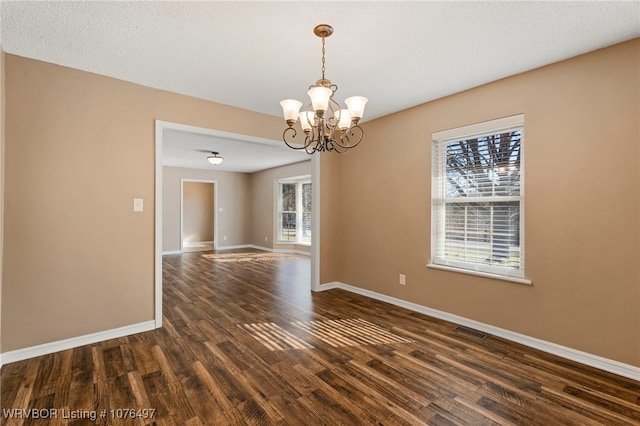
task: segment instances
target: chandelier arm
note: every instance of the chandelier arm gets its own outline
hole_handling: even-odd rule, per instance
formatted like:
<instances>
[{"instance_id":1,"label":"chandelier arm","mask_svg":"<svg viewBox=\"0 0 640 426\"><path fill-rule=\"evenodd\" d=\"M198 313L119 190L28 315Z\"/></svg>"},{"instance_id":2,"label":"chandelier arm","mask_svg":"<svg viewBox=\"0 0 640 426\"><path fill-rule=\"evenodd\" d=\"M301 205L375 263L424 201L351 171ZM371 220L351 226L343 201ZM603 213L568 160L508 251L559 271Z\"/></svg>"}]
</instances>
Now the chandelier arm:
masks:
<instances>
[{"instance_id":1,"label":"chandelier arm","mask_svg":"<svg viewBox=\"0 0 640 426\"><path fill-rule=\"evenodd\" d=\"M343 154L347 153L349 149L339 147L341 145L337 144L336 144L339 148L335 148L335 146L333 151L337 153L342 155Z\"/></svg>"},{"instance_id":2,"label":"chandelier arm","mask_svg":"<svg viewBox=\"0 0 640 426\"><path fill-rule=\"evenodd\" d=\"M324 140L329 128L326 121L324 117L316 117L316 124L313 128L315 134L315 138L320 145L324 145ZM317 150L322 151L322 148Z\"/></svg>"},{"instance_id":3,"label":"chandelier arm","mask_svg":"<svg viewBox=\"0 0 640 426\"><path fill-rule=\"evenodd\" d=\"M363 139L364 135L364 131L358 124L354 124L349 130L348 128L349 135L351 138L355 138L356 140L355 144L350 145L350 148L356 147Z\"/></svg>"},{"instance_id":4,"label":"chandelier arm","mask_svg":"<svg viewBox=\"0 0 640 426\"><path fill-rule=\"evenodd\" d=\"M318 139L313 139L306 150L309 155L313 154L317 152L321 152L323 150L322 147L322 143L320 138L316 138Z\"/></svg>"},{"instance_id":5,"label":"chandelier arm","mask_svg":"<svg viewBox=\"0 0 640 426\"><path fill-rule=\"evenodd\" d=\"M333 139L330 134L324 136L321 145L321 151L326 152L332 152L334 149L333 143Z\"/></svg>"},{"instance_id":6,"label":"chandelier arm","mask_svg":"<svg viewBox=\"0 0 640 426\"><path fill-rule=\"evenodd\" d=\"M335 143L342 148L346 149L350 149L355 147L362 141L364 136L364 132L362 128L358 125L354 125L348 129L343 132L341 132L340 137L335 139ZM355 143L351 142L355 140Z\"/></svg>"},{"instance_id":7,"label":"chandelier arm","mask_svg":"<svg viewBox=\"0 0 640 426\"><path fill-rule=\"evenodd\" d=\"M283 140L288 147L295 150L299 150L304 149L308 146L307 142L308 136L305 140L305 144L301 146L292 146L291 143L295 143L294 140L297 135L297 131L293 127L289 127L284 130L283 135ZM287 139L287 135L291 135L289 138L289 142ZM291 132L293 132L292 136Z\"/></svg>"},{"instance_id":8,"label":"chandelier arm","mask_svg":"<svg viewBox=\"0 0 640 426\"><path fill-rule=\"evenodd\" d=\"M322 129L316 121L316 126L312 127L312 133L311 131L312 139L310 145L312 150L311 153L322 152L322 146L323 136Z\"/></svg>"},{"instance_id":9,"label":"chandelier arm","mask_svg":"<svg viewBox=\"0 0 640 426\"><path fill-rule=\"evenodd\" d=\"M310 155L314 154L317 150L317 144L318 136L316 127L312 126L310 131L306 135L304 147L305 152Z\"/></svg>"},{"instance_id":10,"label":"chandelier arm","mask_svg":"<svg viewBox=\"0 0 640 426\"><path fill-rule=\"evenodd\" d=\"M308 142L304 147L306 153L310 155L314 154L316 152L316 148L314 144L313 145L313 140L307 136Z\"/></svg>"},{"instance_id":11,"label":"chandelier arm","mask_svg":"<svg viewBox=\"0 0 640 426\"><path fill-rule=\"evenodd\" d=\"M328 129L330 132L334 130L338 124L340 119L341 111L340 105L334 99L332 95L329 99L328 109L329 115L326 120ZM337 111L338 115L337 119L335 115Z\"/></svg>"},{"instance_id":12,"label":"chandelier arm","mask_svg":"<svg viewBox=\"0 0 640 426\"><path fill-rule=\"evenodd\" d=\"M343 145L339 143L337 139L331 138L328 144L329 148L328 151L333 152L335 152L339 154L343 154L346 153L349 149L349 147L343 146Z\"/></svg>"}]
</instances>

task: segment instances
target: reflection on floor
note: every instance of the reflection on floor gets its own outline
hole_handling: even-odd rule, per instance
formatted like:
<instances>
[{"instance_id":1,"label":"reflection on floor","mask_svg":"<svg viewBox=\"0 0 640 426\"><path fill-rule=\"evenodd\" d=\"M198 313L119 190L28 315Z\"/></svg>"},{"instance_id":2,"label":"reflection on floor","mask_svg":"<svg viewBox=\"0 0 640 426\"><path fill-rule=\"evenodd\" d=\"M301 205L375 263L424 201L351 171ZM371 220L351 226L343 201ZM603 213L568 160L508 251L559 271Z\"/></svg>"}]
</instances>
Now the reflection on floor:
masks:
<instances>
[{"instance_id":1,"label":"reflection on floor","mask_svg":"<svg viewBox=\"0 0 640 426\"><path fill-rule=\"evenodd\" d=\"M268 262L292 260L299 260L302 255L279 253L263 252L265 253L219 253L203 254L202 257L214 260L217 262L251 262L255 261L262 262Z\"/></svg>"}]
</instances>

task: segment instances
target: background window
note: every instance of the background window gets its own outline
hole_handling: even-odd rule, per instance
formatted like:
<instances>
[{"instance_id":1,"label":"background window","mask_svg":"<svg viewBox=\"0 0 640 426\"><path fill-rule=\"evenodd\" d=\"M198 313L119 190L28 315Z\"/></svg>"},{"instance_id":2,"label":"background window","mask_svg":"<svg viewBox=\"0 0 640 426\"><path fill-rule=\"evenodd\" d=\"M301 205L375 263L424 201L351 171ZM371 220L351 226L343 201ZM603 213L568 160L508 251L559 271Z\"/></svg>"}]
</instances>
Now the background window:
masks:
<instances>
[{"instance_id":1,"label":"background window","mask_svg":"<svg viewBox=\"0 0 640 426\"><path fill-rule=\"evenodd\" d=\"M296 207L296 183L281 183L280 186L281 203L280 240L285 241L296 241L296 227L297 223L296 218L297 214Z\"/></svg>"},{"instance_id":2,"label":"background window","mask_svg":"<svg viewBox=\"0 0 640 426\"><path fill-rule=\"evenodd\" d=\"M524 276L522 155L523 133L523 116L516 116L434 134L432 180L432 264L520 278ZM482 133L471 133L474 129Z\"/></svg>"},{"instance_id":3,"label":"background window","mask_svg":"<svg viewBox=\"0 0 640 426\"><path fill-rule=\"evenodd\" d=\"M308 177L301 179L283 181L279 182L279 197L278 228L279 241L284 242L311 243L311 209L312 205L311 192L311 183Z\"/></svg>"}]
</instances>

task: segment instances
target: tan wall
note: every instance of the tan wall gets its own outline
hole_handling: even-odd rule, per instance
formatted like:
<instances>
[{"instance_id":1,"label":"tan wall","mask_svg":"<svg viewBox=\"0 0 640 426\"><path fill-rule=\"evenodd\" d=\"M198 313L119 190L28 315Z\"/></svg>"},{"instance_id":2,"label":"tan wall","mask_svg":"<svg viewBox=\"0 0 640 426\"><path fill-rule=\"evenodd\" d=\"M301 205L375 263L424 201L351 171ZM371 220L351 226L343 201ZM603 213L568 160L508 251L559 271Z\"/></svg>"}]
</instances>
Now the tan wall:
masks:
<instances>
[{"instance_id":1,"label":"tan wall","mask_svg":"<svg viewBox=\"0 0 640 426\"><path fill-rule=\"evenodd\" d=\"M5 155L5 232L2 308L2 348L5 352L154 319L154 119L273 139L281 137L282 119L157 90L97 75L11 55L5 55L6 98ZM132 213L132 198L144 198L145 211L141 213Z\"/></svg>"},{"instance_id":2,"label":"tan wall","mask_svg":"<svg viewBox=\"0 0 640 426\"><path fill-rule=\"evenodd\" d=\"M352 151L342 156L338 156L328 153L322 155L320 165L320 197L321 201L320 208L320 232L321 236L320 245L320 284L326 284L341 280L341 245L342 228L350 226L361 219L348 216L340 203L340 197L342 193L340 159L344 157L357 155L360 146Z\"/></svg>"},{"instance_id":3,"label":"tan wall","mask_svg":"<svg viewBox=\"0 0 640 426\"><path fill-rule=\"evenodd\" d=\"M183 231L183 242L188 243L214 241L214 183L190 182L183 182L182 194L183 214L183 219L182 223Z\"/></svg>"},{"instance_id":4,"label":"tan wall","mask_svg":"<svg viewBox=\"0 0 640 426\"><path fill-rule=\"evenodd\" d=\"M251 192L252 196L251 243L262 247L281 249L295 249L303 251L310 251L309 247L301 245L289 244L277 244L277 239L274 214L275 214L275 181L279 179L307 175L311 175L311 160L289 165L270 169L263 171L254 173L252 177ZM264 241L266 237L269 241Z\"/></svg>"},{"instance_id":5,"label":"tan wall","mask_svg":"<svg viewBox=\"0 0 640 426\"><path fill-rule=\"evenodd\" d=\"M218 212L218 248L229 246L249 244L251 220L251 175L246 173L225 172L201 169L192 169L164 166L163 171L163 252L180 250L180 191L181 179L189 179L217 181L218 203L217 208L222 208L223 212ZM228 237L224 241L224 236Z\"/></svg>"},{"instance_id":6,"label":"tan wall","mask_svg":"<svg viewBox=\"0 0 640 426\"><path fill-rule=\"evenodd\" d=\"M354 152L339 158L340 191L339 206L348 223L334 239L322 240L322 250L334 250L342 257L337 268L339 281L632 365L640 367L640 173L640 39L635 40L516 76L366 123L366 140ZM525 113L525 254L526 276L534 282L532 286L425 268L430 256L430 133L520 113ZM398 274L406 274L407 286L398 285Z\"/></svg>"}]
</instances>

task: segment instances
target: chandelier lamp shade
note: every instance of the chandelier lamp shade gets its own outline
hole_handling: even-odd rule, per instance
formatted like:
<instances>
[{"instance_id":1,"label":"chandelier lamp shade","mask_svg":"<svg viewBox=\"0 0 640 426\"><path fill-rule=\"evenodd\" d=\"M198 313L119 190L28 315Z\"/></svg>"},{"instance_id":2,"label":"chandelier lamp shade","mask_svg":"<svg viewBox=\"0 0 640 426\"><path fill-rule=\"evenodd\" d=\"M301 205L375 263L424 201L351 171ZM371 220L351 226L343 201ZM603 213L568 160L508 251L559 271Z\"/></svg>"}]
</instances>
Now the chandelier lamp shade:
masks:
<instances>
[{"instance_id":1,"label":"chandelier lamp shade","mask_svg":"<svg viewBox=\"0 0 640 426\"><path fill-rule=\"evenodd\" d=\"M325 23L314 27L314 34L322 39L322 58L321 79L317 80L315 85L310 86L308 93L311 101L306 110L300 111L303 103L293 99L287 99L279 102L283 109L284 118L288 127L283 131L283 140L290 148L298 150L304 149L309 155L318 152L336 152L341 154L356 146L363 140L364 132L358 123L363 116L367 98L360 96L354 96L345 99L346 108L342 108L334 98L338 87L325 77L325 39L333 33L333 28ZM298 120L304 133L304 140L297 138L298 132L294 127Z\"/></svg>"},{"instance_id":2,"label":"chandelier lamp shade","mask_svg":"<svg viewBox=\"0 0 640 426\"><path fill-rule=\"evenodd\" d=\"M219 156L218 157L219 153L217 152L211 152L212 155L207 157L208 162L212 164L213 165L217 165L221 164L224 160L224 158Z\"/></svg>"}]
</instances>

